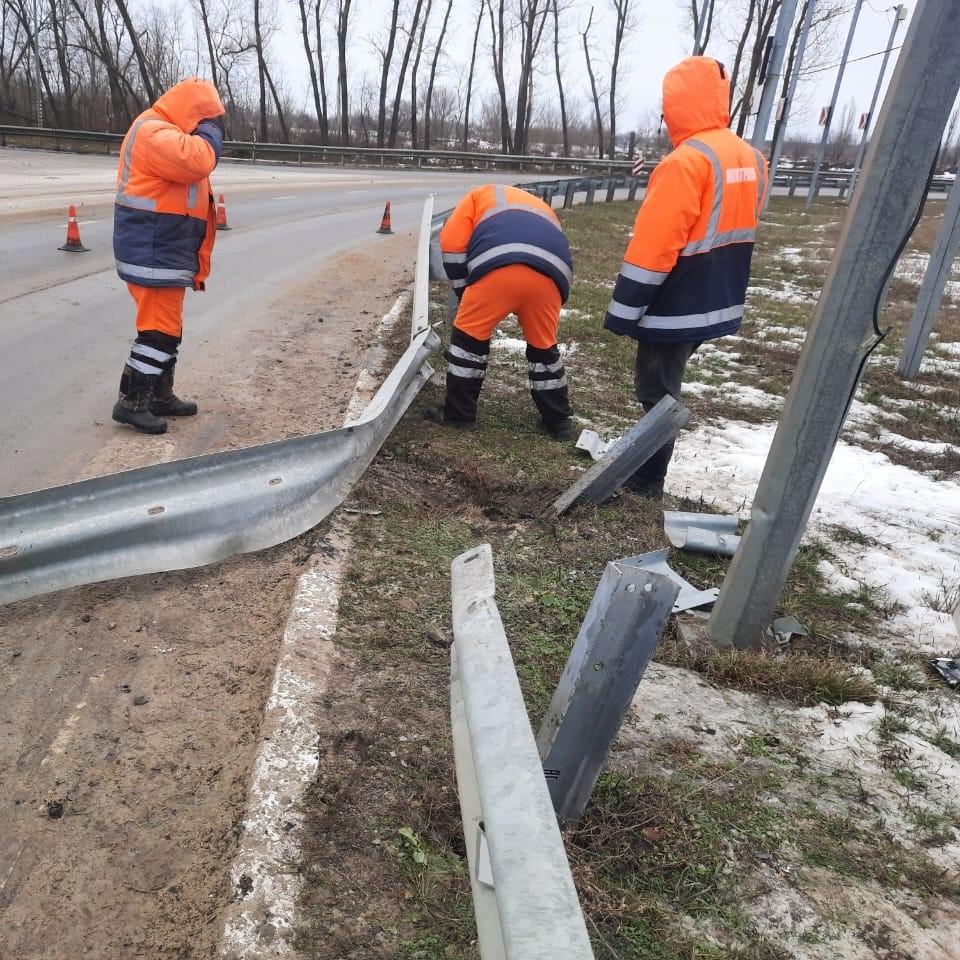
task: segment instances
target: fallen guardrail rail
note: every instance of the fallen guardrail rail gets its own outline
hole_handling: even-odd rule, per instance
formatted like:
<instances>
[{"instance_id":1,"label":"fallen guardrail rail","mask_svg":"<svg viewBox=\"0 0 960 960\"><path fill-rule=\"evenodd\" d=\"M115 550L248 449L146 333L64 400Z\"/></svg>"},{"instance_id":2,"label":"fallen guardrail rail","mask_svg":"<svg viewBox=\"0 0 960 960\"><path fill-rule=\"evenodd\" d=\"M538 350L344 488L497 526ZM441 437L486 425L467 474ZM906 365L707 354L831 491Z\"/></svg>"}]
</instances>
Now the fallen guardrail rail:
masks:
<instances>
[{"instance_id":1,"label":"fallen guardrail rail","mask_svg":"<svg viewBox=\"0 0 960 960\"><path fill-rule=\"evenodd\" d=\"M429 325L426 278L433 196L425 203L418 249L411 339L408 347L360 416L340 429L232 451L180 460L11 497L0 498L0 605L70 587L124 577L196 567L279 544L315 526L341 504L433 371L426 361L441 343Z\"/></svg>"},{"instance_id":2,"label":"fallen guardrail rail","mask_svg":"<svg viewBox=\"0 0 960 960\"><path fill-rule=\"evenodd\" d=\"M477 925L480 955L483 960L586 960L594 956L538 752L496 602L491 545L485 544L459 555L452 563L452 596L454 643L451 649L451 718L457 779Z\"/></svg>"}]
</instances>

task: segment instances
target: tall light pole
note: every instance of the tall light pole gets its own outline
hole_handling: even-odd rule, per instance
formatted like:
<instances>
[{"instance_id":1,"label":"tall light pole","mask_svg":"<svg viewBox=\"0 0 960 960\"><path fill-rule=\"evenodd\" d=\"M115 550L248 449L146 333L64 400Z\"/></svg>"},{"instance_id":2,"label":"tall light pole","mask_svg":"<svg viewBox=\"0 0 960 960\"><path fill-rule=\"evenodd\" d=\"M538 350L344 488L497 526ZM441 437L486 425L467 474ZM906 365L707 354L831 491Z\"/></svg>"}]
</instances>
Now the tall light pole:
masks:
<instances>
[{"instance_id":1,"label":"tall light pole","mask_svg":"<svg viewBox=\"0 0 960 960\"><path fill-rule=\"evenodd\" d=\"M790 76L781 114L775 127L769 170L769 183L774 183L785 138L786 130L800 72L802 66L809 34L816 5L816 0L807 0L806 11L798 41L797 50ZM767 190L764 209L769 203L772 190Z\"/></svg>"},{"instance_id":2,"label":"tall light pole","mask_svg":"<svg viewBox=\"0 0 960 960\"><path fill-rule=\"evenodd\" d=\"M852 17L831 98L824 124L810 185L805 206L809 210L815 196L817 188L817 182L824 158L836 105L841 85L847 64L859 17L864 0L856 0Z\"/></svg>"},{"instance_id":3,"label":"tall light pole","mask_svg":"<svg viewBox=\"0 0 960 960\"><path fill-rule=\"evenodd\" d=\"M868 113L864 117L861 142L850 181L850 185L846 198L846 204L850 203L853 191L866 151L870 129L888 63L894 44L896 33L901 23L905 21L907 14L906 6L902 4L892 8L894 12L894 18L888 42L881 65Z\"/></svg>"},{"instance_id":4,"label":"tall light pole","mask_svg":"<svg viewBox=\"0 0 960 960\"><path fill-rule=\"evenodd\" d=\"M752 145L763 152L766 143L766 135L772 111L785 54L796 11L798 0L783 0L775 33L773 40L762 89L761 99L751 139Z\"/></svg>"}]
</instances>

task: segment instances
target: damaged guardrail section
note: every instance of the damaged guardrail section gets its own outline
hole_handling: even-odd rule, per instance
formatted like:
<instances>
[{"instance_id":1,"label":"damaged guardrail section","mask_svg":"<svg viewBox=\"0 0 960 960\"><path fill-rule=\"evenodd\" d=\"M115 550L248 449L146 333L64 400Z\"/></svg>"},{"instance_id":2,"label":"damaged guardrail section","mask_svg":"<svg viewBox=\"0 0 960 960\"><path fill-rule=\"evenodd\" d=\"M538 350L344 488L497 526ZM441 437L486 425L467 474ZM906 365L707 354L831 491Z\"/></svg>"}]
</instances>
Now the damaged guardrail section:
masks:
<instances>
[{"instance_id":1,"label":"damaged guardrail section","mask_svg":"<svg viewBox=\"0 0 960 960\"><path fill-rule=\"evenodd\" d=\"M433 197L425 203L418 253L411 342L361 416L337 430L157 465L0 500L0 604L70 587L123 577L195 567L279 544L315 526L341 504L433 371L426 360L441 344L438 335L429 327L426 278Z\"/></svg>"},{"instance_id":2,"label":"damaged guardrail section","mask_svg":"<svg viewBox=\"0 0 960 960\"><path fill-rule=\"evenodd\" d=\"M586 960L594 956L496 601L491 545L484 544L458 556L452 563L452 596L454 641L451 651L451 713L458 793L460 800L482 960Z\"/></svg>"}]
</instances>

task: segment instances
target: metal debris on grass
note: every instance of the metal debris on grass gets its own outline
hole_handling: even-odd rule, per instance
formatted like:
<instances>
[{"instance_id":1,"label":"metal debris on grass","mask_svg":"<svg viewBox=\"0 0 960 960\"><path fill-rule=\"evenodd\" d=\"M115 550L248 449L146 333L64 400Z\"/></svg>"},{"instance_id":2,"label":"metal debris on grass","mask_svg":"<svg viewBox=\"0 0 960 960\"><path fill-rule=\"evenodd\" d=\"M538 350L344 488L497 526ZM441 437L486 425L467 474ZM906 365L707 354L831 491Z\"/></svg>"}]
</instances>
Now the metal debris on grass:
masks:
<instances>
[{"instance_id":1,"label":"metal debris on grass","mask_svg":"<svg viewBox=\"0 0 960 960\"><path fill-rule=\"evenodd\" d=\"M675 614L689 609L713 604L719 594L719 588L711 588L707 590L700 590L692 585L669 566L667 562L669 547L661 550L654 551L617 561L617 563L638 566L666 577L679 586L679 593L673 605L672 613Z\"/></svg>"},{"instance_id":2,"label":"metal debris on grass","mask_svg":"<svg viewBox=\"0 0 960 960\"><path fill-rule=\"evenodd\" d=\"M738 518L734 515L720 515L701 513L670 511L664 511L664 527L667 538L674 547L692 551L733 557L741 538L736 533Z\"/></svg>"},{"instance_id":3,"label":"metal debris on grass","mask_svg":"<svg viewBox=\"0 0 960 960\"><path fill-rule=\"evenodd\" d=\"M952 688L956 689L960 683L960 660L948 658L935 658L929 662L931 669L936 673Z\"/></svg>"}]
</instances>

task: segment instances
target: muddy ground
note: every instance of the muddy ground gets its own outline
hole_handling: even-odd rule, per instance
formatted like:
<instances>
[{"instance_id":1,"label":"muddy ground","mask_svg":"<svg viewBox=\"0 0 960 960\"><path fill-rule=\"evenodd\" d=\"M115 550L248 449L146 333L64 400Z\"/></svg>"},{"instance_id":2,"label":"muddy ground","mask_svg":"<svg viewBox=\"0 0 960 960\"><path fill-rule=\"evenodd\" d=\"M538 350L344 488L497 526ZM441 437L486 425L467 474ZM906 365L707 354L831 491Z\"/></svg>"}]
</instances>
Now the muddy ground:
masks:
<instances>
[{"instance_id":1,"label":"muddy ground","mask_svg":"<svg viewBox=\"0 0 960 960\"><path fill-rule=\"evenodd\" d=\"M305 538L250 556L235 558L211 567L81 588L0 607L0 958L207 958L215 955L222 908L234 896L227 877L243 814L247 779L255 753L262 713L298 572L310 554ZM254 336L224 336L208 366L191 359L189 316L177 385L201 403L201 417L172 423L168 435L152 439L104 424L106 443L78 473L87 476L334 427L341 421L374 327L409 280L413 237L398 236L334 259L299 287L280 294Z\"/></svg>"}]
</instances>

